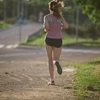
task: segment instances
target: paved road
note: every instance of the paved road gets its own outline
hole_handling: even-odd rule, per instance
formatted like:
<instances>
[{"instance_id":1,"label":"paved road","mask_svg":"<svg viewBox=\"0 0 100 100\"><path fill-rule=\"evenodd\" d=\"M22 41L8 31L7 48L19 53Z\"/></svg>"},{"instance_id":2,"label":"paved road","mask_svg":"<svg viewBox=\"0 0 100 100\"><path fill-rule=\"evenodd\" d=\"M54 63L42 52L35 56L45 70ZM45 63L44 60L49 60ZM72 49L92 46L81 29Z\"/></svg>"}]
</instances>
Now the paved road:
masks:
<instances>
[{"instance_id":1,"label":"paved road","mask_svg":"<svg viewBox=\"0 0 100 100\"><path fill-rule=\"evenodd\" d=\"M0 61L6 61L19 60L34 59L39 58L43 59L41 58L46 56L45 48L43 47L37 47L23 46L19 46L19 47L12 49L2 49L0 52ZM67 62L71 61L80 62L89 61L97 57L100 57L100 50L98 49L99 50L91 49L93 50L87 49L81 49L77 48L79 49L71 48L67 48L63 47L61 57L62 55L61 60L65 60L65 57Z\"/></svg>"},{"instance_id":2,"label":"paved road","mask_svg":"<svg viewBox=\"0 0 100 100\"><path fill-rule=\"evenodd\" d=\"M3 48L7 48L7 49L11 48L15 45L19 43L20 41L21 40L32 34L36 32L42 28L42 24L34 23L29 23L21 26L21 31L20 30L20 26L17 26L19 25L3 30L4 31L0 31L0 49ZM21 32L21 34L19 33Z\"/></svg>"},{"instance_id":3,"label":"paved road","mask_svg":"<svg viewBox=\"0 0 100 100\"><path fill-rule=\"evenodd\" d=\"M14 45L19 43L19 26L14 26L14 27L5 30L0 32L0 61L5 61L5 60L31 59L31 58L33 59L34 58L42 57L47 55L45 55L45 50L44 47L30 47L30 46L20 46L16 48L12 48ZM76 48L76 47L63 47L63 50L62 50L63 52L62 53L62 55L65 56L67 61L87 61L87 60L91 60L92 58L98 57L100 55L100 48ZM22 32L21 32L21 36L22 36L21 38L24 39L26 37L37 32L38 31L42 28L42 24L38 24L38 23L29 23L29 24L26 24L22 26ZM82 58L82 59L79 59L79 58ZM76 60L75 58L77 58ZM79 60L77 60L78 58ZM74 58L74 57L76 57Z\"/></svg>"}]
</instances>

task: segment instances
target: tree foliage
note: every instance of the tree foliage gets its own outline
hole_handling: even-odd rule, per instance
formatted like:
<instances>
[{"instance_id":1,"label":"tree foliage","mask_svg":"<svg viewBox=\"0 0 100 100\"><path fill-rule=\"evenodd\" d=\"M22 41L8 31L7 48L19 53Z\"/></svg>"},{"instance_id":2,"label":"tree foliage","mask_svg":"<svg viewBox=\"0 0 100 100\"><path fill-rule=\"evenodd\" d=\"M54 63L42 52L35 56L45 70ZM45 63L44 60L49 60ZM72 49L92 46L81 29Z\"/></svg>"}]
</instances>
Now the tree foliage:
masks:
<instances>
[{"instance_id":1,"label":"tree foliage","mask_svg":"<svg viewBox=\"0 0 100 100\"><path fill-rule=\"evenodd\" d=\"M23 12L24 17L26 18L26 13L27 15L27 19L33 19L37 20L38 18L39 12L42 11L43 11L44 15L49 13L48 6L48 2L52 1L50 0L2 0L0 3L0 20L2 21L4 18L4 1L6 1L6 17L7 21L9 19L13 19L18 17L18 15ZM62 11L63 11L63 14L68 23L70 23L75 24L76 22L76 7L73 2L73 0L57 0L60 1L64 1L65 7ZM84 16L81 12L81 8L80 10L80 14L79 17L80 15L79 20L79 24L83 23L84 22L88 19L86 15L84 13ZM20 5L19 11L20 13L18 13L18 5L19 3L17 2L21 2L20 3L19 7ZM23 7L22 6L22 1L23 3ZM27 6L27 11L26 9ZM22 7L23 9L22 11Z\"/></svg>"},{"instance_id":2,"label":"tree foliage","mask_svg":"<svg viewBox=\"0 0 100 100\"><path fill-rule=\"evenodd\" d=\"M84 13L88 15L90 19L92 19L93 22L97 24L100 24L100 0L72 0L78 5L80 5L83 11L83 13Z\"/></svg>"},{"instance_id":3,"label":"tree foliage","mask_svg":"<svg viewBox=\"0 0 100 100\"><path fill-rule=\"evenodd\" d=\"M1 2L0 0L0 21L4 20L4 15L5 11L4 13L4 7L6 10L6 19L10 19L9 18L11 19L15 17L15 18L18 17L19 14L22 13L23 13L23 14L25 18L26 8L27 10L27 18L28 18L32 17L33 19L33 17L37 19L38 17L39 12L42 11L43 11L44 15L49 13L48 6L48 2L50 2L50 0L2 0ZM68 5L72 6L73 4L72 0L71 1L69 0L65 1L67 0L63 0L64 1L66 7ZM65 16L67 16L67 15L66 11L67 13L68 9L64 9L63 12L66 13ZM4 6L5 2L6 1L6 9ZM61 0L59 0L57 1L63 1ZM22 7L22 3L23 1L23 5ZM17 10L19 9L19 11ZM18 7L19 5L19 8Z\"/></svg>"}]
</instances>

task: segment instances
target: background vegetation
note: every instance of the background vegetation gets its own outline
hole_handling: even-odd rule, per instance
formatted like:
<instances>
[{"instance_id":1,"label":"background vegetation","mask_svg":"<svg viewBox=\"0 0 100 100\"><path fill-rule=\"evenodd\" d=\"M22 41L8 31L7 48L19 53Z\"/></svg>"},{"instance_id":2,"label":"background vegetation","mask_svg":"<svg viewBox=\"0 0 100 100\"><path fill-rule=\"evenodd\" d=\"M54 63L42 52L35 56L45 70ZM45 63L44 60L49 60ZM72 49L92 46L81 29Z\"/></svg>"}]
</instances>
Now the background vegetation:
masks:
<instances>
[{"instance_id":1,"label":"background vegetation","mask_svg":"<svg viewBox=\"0 0 100 100\"><path fill-rule=\"evenodd\" d=\"M81 63L70 63L66 64L69 65L74 66L77 70L76 69L75 74L74 83L75 81L74 87L73 85L74 92L77 98L76 100L100 100L100 79L99 81L100 77L100 58L96 58L98 59L95 59L89 62Z\"/></svg>"},{"instance_id":2,"label":"background vegetation","mask_svg":"<svg viewBox=\"0 0 100 100\"><path fill-rule=\"evenodd\" d=\"M66 34L73 35L71 34L76 35L77 40L78 42L78 37L86 38L92 39L94 43L98 38L99 40L100 36L100 19L100 8L99 3L100 5L100 0L80 0L63 0L64 1L65 5L65 7L62 11L65 18L69 25L69 29L66 32ZM10 24L15 24L18 20L18 18L20 15L24 17L24 19L33 22L38 22L39 14L42 11L44 15L49 13L48 8L48 2L51 0L0 0L0 29L1 27L2 29L1 25L2 26L1 22L7 23ZM62 1L62 0L58 0L58 1Z\"/></svg>"},{"instance_id":3,"label":"background vegetation","mask_svg":"<svg viewBox=\"0 0 100 100\"><path fill-rule=\"evenodd\" d=\"M36 46L44 46L45 32L42 30L41 30L36 34L35 35L33 34L34 35L28 38L29 39L25 39L19 44L23 45ZM74 34L66 34L66 30L64 30L62 31L63 41L63 46L76 46L76 35ZM93 46L91 47L95 46L93 47L100 46L100 39L96 40L94 41L96 42L92 42L92 40L88 38L79 37L78 41L77 46L85 46L89 47Z\"/></svg>"}]
</instances>

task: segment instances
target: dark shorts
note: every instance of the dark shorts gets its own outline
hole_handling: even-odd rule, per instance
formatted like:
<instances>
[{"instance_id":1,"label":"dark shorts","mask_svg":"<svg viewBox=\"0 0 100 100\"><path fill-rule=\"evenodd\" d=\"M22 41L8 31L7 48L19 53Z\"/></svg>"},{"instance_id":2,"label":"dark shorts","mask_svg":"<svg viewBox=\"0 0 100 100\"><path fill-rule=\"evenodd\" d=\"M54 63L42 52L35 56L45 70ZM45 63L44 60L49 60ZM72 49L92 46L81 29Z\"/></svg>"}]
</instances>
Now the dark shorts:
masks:
<instances>
[{"instance_id":1,"label":"dark shorts","mask_svg":"<svg viewBox=\"0 0 100 100\"><path fill-rule=\"evenodd\" d=\"M62 39L55 39L47 38L46 36L45 42L47 45L52 46L58 48L62 47Z\"/></svg>"}]
</instances>

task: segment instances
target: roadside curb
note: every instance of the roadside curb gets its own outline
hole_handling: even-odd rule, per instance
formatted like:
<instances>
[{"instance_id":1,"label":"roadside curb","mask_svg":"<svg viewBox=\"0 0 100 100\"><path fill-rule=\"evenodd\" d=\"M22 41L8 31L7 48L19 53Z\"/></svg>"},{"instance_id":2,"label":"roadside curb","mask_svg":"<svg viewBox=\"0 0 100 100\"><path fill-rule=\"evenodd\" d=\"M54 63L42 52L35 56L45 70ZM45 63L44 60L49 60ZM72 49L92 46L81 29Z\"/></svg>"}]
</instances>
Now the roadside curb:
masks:
<instances>
[{"instance_id":1,"label":"roadside curb","mask_svg":"<svg viewBox=\"0 0 100 100\"><path fill-rule=\"evenodd\" d=\"M16 45L18 46L14 48L23 49L44 49L44 47L42 46L34 46L22 45Z\"/></svg>"},{"instance_id":2,"label":"roadside curb","mask_svg":"<svg viewBox=\"0 0 100 100\"><path fill-rule=\"evenodd\" d=\"M26 41L25 42L27 43L30 37L34 36L35 35L41 31L42 29L42 28L37 31L38 32L33 33L30 35L26 37Z\"/></svg>"}]
</instances>

